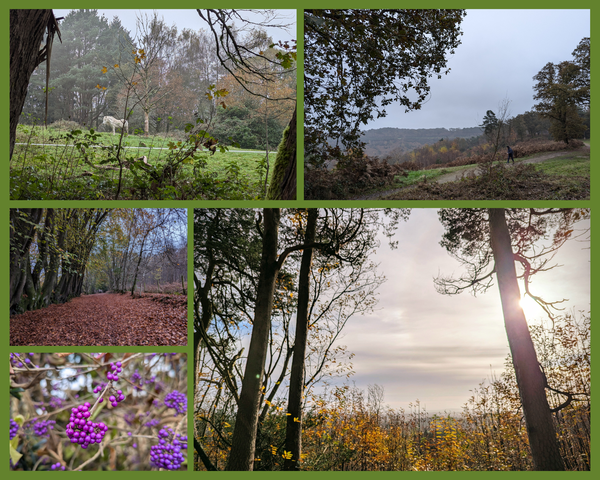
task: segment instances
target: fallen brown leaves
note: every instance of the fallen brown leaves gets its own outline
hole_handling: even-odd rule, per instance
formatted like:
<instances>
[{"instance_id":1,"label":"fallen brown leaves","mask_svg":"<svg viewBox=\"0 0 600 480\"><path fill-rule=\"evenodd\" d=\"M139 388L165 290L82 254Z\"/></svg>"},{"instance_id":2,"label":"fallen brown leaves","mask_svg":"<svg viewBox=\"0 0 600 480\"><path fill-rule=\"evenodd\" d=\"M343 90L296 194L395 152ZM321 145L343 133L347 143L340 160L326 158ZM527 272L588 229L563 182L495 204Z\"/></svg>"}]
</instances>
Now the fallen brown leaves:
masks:
<instances>
[{"instance_id":1,"label":"fallen brown leaves","mask_svg":"<svg viewBox=\"0 0 600 480\"><path fill-rule=\"evenodd\" d=\"M73 346L136 346L187 345L187 298L183 296L152 294L137 295L105 293L78 297L65 304L59 305L52 305L46 308L17 315L10 319L10 345Z\"/></svg>"},{"instance_id":2,"label":"fallen brown leaves","mask_svg":"<svg viewBox=\"0 0 600 480\"><path fill-rule=\"evenodd\" d=\"M392 183L397 175L408 175L402 166L390 164L386 161L368 157L362 157L352 162L348 162L344 168L329 171L323 170L305 170L305 198L326 200L333 199L343 199L372 188L385 186Z\"/></svg>"}]
</instances>

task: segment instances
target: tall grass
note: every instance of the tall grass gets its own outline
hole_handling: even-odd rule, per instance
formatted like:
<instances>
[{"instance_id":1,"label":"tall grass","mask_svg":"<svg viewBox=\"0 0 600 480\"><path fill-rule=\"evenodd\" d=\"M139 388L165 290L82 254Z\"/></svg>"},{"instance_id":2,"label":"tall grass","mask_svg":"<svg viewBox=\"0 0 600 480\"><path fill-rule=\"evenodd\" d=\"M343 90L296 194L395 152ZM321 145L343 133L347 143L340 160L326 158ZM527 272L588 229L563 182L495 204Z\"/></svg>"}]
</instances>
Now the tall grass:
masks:
<instances>
[{"instance_id":1,"label":"tall grass","mask_svg":"<svg viewBox=\"0 0 600 480\"><path fill-rule=\"evenodd\" d=\"M218 151L213 155L195 145L193 135L186 135L182 132L166 137L158 135L151 137L133 135L124 137L119 147L120 136L82 129L75 125L66 124L48 128L20 125L17 132L17 143L10 164L10 198L15 200L76 199L80 200L127 199L252 199L264 197L265 152L241 153Z\"/></svg>"}]
</instances>

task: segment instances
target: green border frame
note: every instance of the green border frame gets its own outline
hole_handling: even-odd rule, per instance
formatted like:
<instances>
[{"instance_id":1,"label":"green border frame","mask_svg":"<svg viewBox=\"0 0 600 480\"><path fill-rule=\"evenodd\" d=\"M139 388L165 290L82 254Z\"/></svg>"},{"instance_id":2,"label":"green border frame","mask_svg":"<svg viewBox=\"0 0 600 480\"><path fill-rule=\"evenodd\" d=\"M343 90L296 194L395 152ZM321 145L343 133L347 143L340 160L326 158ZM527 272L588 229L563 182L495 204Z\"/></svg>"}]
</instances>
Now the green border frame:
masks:
<instances>
[{"instance_id":1,"label":"green border frame","mask_svg":"<svg viewBox=\"0 0 600 480\"><path fill-rule=\"evenodd\" d=\"M429 208L452 207L457 208L480 207L582 207L589 208L598 203L593 182L591 200L585 201L343 201L304 201L303 188L303 126L301 120L303 116L303 17L302 12L304 8L324 8L323 2L311 0L293 0L287 4L270 0L229 0L223 5L228 8L284 8L297 10L298 67L298 138L297 201L104 201L101 206L131 208L175 207L188 209L188 293L191 288L193 275L193 207L214 208L240 207L251 208L276 207L396 207ZM522 1L509 0L502 2L495 0L487 2L468 0L460 2L452 1L408 1L374 0L370 2L355 0L330 0L324 5L328 8L394 8L402 7L421 8L522 9L590 9L591 33L600 21L598 17L600 8L590 0L577 0L567 4L553 0L548 2L526 0ZM12 351L25 351L9 347L8 297L9 293L8 221L10 208L39 207L68 207L89 208L99 206L96 201L8 201L9 175L0 175L0 247L3 252L0 262L0 268L5 272L0 279L1 292L0 310L5 312L6 323L1 330L0 345L6 349L5 355ZM48 2L34 1L18 2L9 2L3 9L0 19L4 34L1 57L5 66L9 65L9 8L48 8ZM192 318L193 296L188 294L188 347L112 347L107 350L114 352L140 351L145 352L183 351L188 353L188 359L194 359L191 350L193 329ZM9 102L7 93L10 76L6 72L1 80L4 93L0 99L3 114L1 119L4 151L8 150ZM600 263L594 254L600 247L600 239L596 239L594 225L592 221L591 284L593 292L600 276ZM546 472L515 473L535 478L560 478L573 475L589 477L594 470L576 473ZM94 7L139 9L142 5L131 1L106 0ZM430 472L429 476L443 477L467 475L471 478L492 475L487 472ZM193 465L191 458L193 447L191 442L192 426L191 420L188 425L190 444L188 449L189 473L178 472L171 474L191 478ZM196 9L199 3L188 0L176 0L168 7L174 9ZM193 367L188 365L188 386L189 416L193 414L192 384L193 380ZM402 473L350 472L356 478L402 475ZM65 347L27 347L26 351L43 352L65 351ZM243 472L225 472L212 474L227 478L237 478L254 474ZM142 6L146 9L163 9L165 4L156 0L151 0ZM323 472L311 472L311 478L339 476L343 473ZM82 2L58 1L56 7L80 7ZM600 74L600 62L592 62L592 78L596 79L596 73ZM592 441L592 465L598 457L596 442ZM79 347L78 351L88 352L97 351L98 347ZM598 167L592 164L591 169L592 180L598 176ZM267 475L282 475L287 478L299 474L275 472ZM594 414L592 418L592 432L599 425ZM148 472L131 472L138 479ZM593 354L600 342L593 340L592 344ZM591 121L594 126L600 113L596 112ZM8 410L7 397L3 397L2 404ZM496 476L507 476L509 472L498 472ZM150 476L166 474L151 471ZM81 472L84 477L89 478L90 472ZM19 476L27 476L31 474L18 472ZM600 84L600 80L592 80L592 84ZM3 423L8 424L8 418L4 417ZM4 168L8 169L8 160ZM121 471L117 475L127 474Z\"/></svg>"}]
</instances>

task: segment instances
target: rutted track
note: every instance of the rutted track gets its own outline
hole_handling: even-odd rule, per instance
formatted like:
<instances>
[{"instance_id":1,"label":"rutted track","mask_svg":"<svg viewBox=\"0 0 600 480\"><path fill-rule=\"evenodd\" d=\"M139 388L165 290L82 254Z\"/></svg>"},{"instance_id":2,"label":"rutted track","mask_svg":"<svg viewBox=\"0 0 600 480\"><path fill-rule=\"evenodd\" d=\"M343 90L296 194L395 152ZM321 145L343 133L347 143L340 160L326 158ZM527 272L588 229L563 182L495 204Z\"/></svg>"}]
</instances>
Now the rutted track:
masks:
<instances>
[{"instance_id":1,"label":"rutted track","mask_svg":"<svg viewBox=\"0 0 600 480\"><path fill-rule=\"evenodd\" d=\"M534 163L540 163L555 158L564 156L573 155L573 151L562 151L558 152L552 152L530 157L516 162L525 164ZM476 171L478 167L476 165L468 168L446 174L441 176L436 179L436 183L445 183L459 180L464 176Z\"/></svg>"}]
</instances>

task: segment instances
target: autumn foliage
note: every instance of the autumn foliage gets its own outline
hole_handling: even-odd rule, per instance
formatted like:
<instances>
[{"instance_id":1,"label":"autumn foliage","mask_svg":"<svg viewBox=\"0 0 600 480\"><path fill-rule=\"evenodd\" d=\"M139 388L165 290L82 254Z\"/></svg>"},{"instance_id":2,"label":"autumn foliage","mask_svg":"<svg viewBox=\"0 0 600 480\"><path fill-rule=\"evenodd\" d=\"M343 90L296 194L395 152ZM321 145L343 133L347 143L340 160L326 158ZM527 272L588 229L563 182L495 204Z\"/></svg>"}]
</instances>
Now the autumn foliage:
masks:
<instances>
[{"instance_id":1,"label":"autumn foliage","mask_svg":"<svg viewBox=\"0 0 600 480\"><path fill-rule=\"evenodd\" d=\"M426 145L405 154L395 160L405 169L433 169L469 165L473 165L484 162L489 162L492 157L494 149L493 145L487 143L475 146L463 151L457 145L457 140L444 140L431 145ZM568 145L562 142L556 142L548 140L539 140L535 139L511 144L515 158L526 157L537 153L568 150L582 147L583 143L578 140L574 140ZM496 155L495 160L506 160L504 153L505 148Z\"/></svg>"},{"instance_id":2,"label":"autumn foliage","mask_svg":"<svg viewBox=\"0 0 600 480\"><path fill-rule=\"evenodd\" d=\"M329 171L322 169L311 169L305 170L304 182L305 186L305 198L310 199L342 199L369 189L393 184L396 176L403 175L405 171L410 170L411 166L407 168L403 165L393 165L384 160L368 157L354 158L350 156L346 160L343 167Z\"/></svg>"},{"instance_id":3,"label":"autumn foliage","mask_svg":"<svg viewBox=\"0 0 600 480\"><path fill-rule=\"evenodd\" d=\"M531 470L533 466L512 361L508 356L505 371L481 383L459 413L428 414L418 400L405 409L391 409L383 404L383 387L371 385L366 393L348 385L332 387L324 393L308 396L303 424L301 469L319 471L426 471L441 470L464 471L470 470L511 471ZM562 456L568 470L590 470L590 318L586 313L566 315L531 327L533 340L550 388L546 390L551 409L562 407L553 414ZM285 459L291 454L284 449L286 416L283 402L265 400L264 407L269 411L259 428L254 470L281 470ZM203 446L216 469L223 469L227 458L235 419L235 405L231 402L226 407L202 413ZM203 471L204 465L197 460L195 468ZM219 387L214 384L213 388L219 396Z\"/></svg>"}]
</instances>

